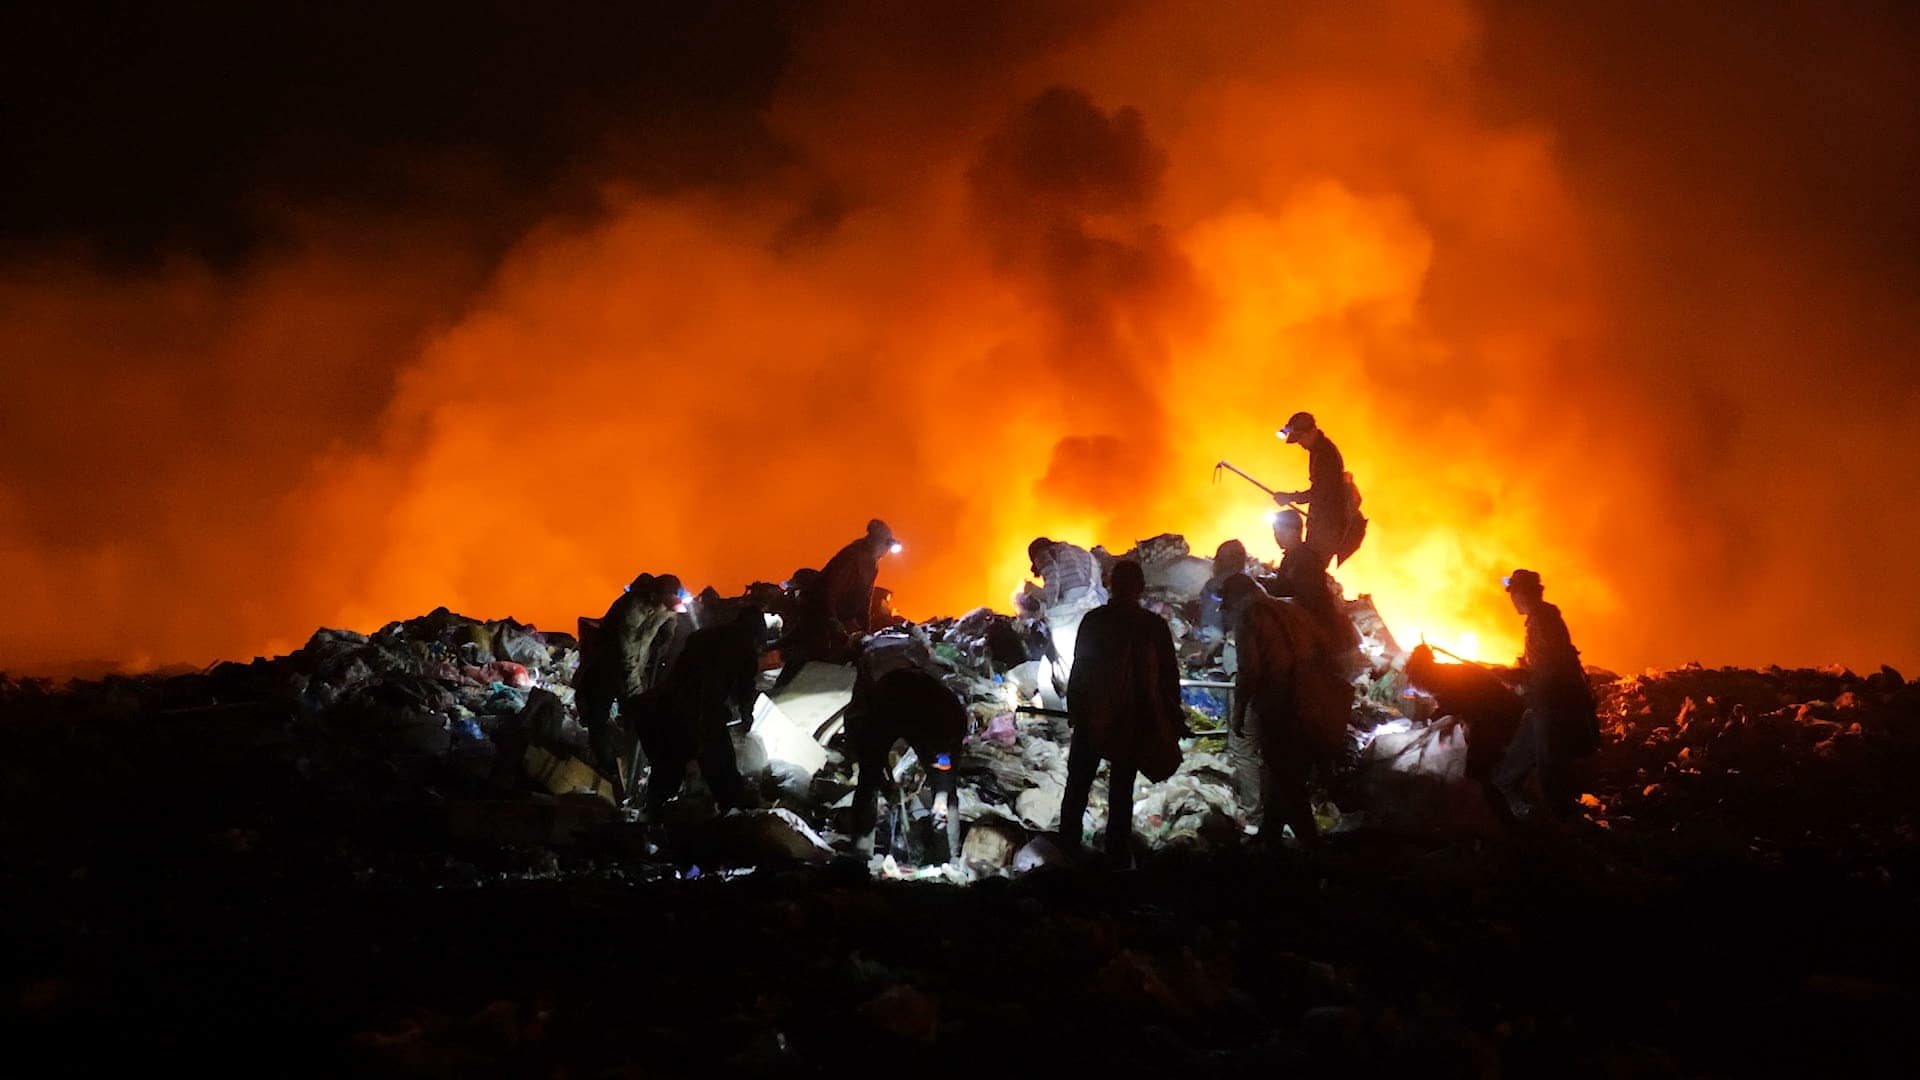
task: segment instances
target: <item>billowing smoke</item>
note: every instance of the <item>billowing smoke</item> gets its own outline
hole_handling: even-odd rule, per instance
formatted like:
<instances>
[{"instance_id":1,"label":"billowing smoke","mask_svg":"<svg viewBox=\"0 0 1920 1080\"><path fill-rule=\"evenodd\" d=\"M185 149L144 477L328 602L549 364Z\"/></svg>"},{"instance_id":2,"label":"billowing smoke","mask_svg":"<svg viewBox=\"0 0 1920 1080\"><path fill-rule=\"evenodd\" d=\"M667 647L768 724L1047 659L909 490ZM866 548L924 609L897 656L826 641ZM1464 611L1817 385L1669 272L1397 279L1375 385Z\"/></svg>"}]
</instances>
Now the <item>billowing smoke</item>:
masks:
<instances>
[{"instance_id":1,"label":"billowing smoke","mask_svg":"<svg viewBox=\"0 0 1920 1080\"><path fill-rule=\"evenodd\" d=\"M1025 541L1041 533L1120 548L1168 528L1203 550L1233 535L1270 554L1259 491L1209 472L1224 457L1283 489L1305 485L1305 455L1272 437L1288 413L1308 408L1343 449L1367 499L1368 546L1338 574L1351 592L1371 592L1397 631L1500 659L1519 643L1498 577L1519 564L1540 570L1593 662L1920 662L1920 583L1909 554L1920 449L1907 431L1916 389L1915 210L1888 171L1913 179L1914 54L1881 43L1913 28L1810 22L1806 57L1753 38L1677 34L1672 47L1588 18L1424 2L1303 11L1254 4L1181 6L815 7L772 27L731 6L676 30L681 47L728 58L736 77L693 105L649 87L553 96L577 117L537 175L470 183L500 171L469 146L433 147L409 167L435 182L374 204L290 193L271 240L216 258L185 240L131 266L39 245L0 270L9 388L0 479L1 668L51 668L104 658L134 665L288 649L319 623L366 627L440 605L567 628L643 568L729 589L819 563L877 514L907 541L881 575L912 615L1000 602L1025 572ZM1691 87L1699 70L1766 84L1783 115ZM1817 156L1828 191L1885 213L1800 198L1802 154ZM1777 71L1830 64L1838 74L1780 89ZM1869 146L1865 175L1832 164Z\"/></svg>"}]
</instances>

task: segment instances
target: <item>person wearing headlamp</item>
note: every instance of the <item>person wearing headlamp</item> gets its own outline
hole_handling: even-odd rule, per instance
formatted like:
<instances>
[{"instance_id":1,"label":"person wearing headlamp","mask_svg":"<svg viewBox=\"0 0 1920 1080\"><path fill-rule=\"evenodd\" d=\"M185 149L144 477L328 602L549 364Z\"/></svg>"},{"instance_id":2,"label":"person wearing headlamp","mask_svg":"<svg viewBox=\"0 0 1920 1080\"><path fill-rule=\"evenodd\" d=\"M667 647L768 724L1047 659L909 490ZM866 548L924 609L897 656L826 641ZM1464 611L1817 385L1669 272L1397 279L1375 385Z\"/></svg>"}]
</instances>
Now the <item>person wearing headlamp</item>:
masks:
<instances>
[{"instance_id":1,"label":"person wearing headlamp","mask_svg":"<svg viewBox=\"0 0 1920 1080\"><path fill-rule=\"evenodd\" d=\"M1318 426L1312 414L1303 411L1294 413L1276 434L1291 445L1299 445L1309 453L1309 488L1301 491L1275 493L1274 500L1284 509L1295 503L1307 507L1305 547L1321 576L1336 558L1343 561L1357 548L1365 521L1358 515L1357 492L1344 465L1344 458L1337 446Z\"/></svg>"},{"instance_id":2,"label":"person wearing headlamp","mask_svg":"<svg viewBox=\"0 0 1920 1080\"><path fill-rule=\"evenodd\" d=\"M1518 568L1502 581L1516 610L1526 619L1525 651L1519 662L1525 711L1522 725L1493 777L1501 788L1512 792L1531 773L1535 774L1548 812L1564 821L1576 815L1578 791L1573 776L1573 759L1592 753L1599 745L1595 698L1559 607L1544 600L1544 585L1538 572Z\"/></svg>"}]
</instances>

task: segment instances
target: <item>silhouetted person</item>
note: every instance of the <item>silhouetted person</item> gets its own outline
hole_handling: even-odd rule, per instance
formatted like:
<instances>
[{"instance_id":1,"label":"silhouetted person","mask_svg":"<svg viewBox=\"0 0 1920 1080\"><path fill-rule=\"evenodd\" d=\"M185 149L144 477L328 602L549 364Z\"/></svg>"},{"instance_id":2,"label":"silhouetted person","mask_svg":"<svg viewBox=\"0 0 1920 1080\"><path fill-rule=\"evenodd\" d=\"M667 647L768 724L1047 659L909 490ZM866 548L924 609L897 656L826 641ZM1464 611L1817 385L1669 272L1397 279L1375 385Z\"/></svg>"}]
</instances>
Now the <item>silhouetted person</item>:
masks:
<instances>
[{"instance_id":1,"label":"silhouetted person","mask_svg":"<svg viewBox=\"0 0 1920 1080\"><path fill-rule=\"evenodd\" d=\"M1311 770L1339 749L1352 711L1352 686L1343 676L1336 646L1326 640L1323 625L1298 604L1269 597L1250 578L1229 578L1224 602L1237 649L1238 667L1230 728L1236 734L1244 736L1248 712L1254 715L1263 760L1261 801L1264 817L1263 834L1277 835L1280 823L1291 827L1301 844L1317 844L1318 832L1306 787Z\"/></svg>"},{"instance_id":2,"label":"silhouetted person","mask_svg":"<svg viewBox=\"0 0 1920 1080\"><path fill-rule=\"evenodd\" d=\"M1354 493L1339 449L1319 427L1310 413L1296 412L1279 432L1287 443L1300 445L1309 452L1309 489L1277 494L1273 498L1284 508L1293 503L1304 504L1308 509L1305 539L1306 550L1322 576L1335 558L1343 560L1356 548L1360 537L1355 534L1360 525Z\"/></svg>"},{"instance_id":3,"label":"silhouetted person","mask_svg":"<svg viewBox=\"0 0 1920 1080\"><path fill-rule=\"evenodd\" d=\"M1108 856L1125 866L1131 859L1133 787L1137 774L1154 783L1165 779L1177 769L1181 756L1178 740L1186 731L1180 700L1179 670L1170 629L1164 619L1139 605L1145 590L1144 574L1138 562L1123 560L1112 566L1110 601L1088 613L1080 626L1067 699L1073 731L1060 827L1061 842L1071 850L1079 847L1089 792L1101 760L1108 762L1108 819L1104 843Z\"/></svg>"},{"instance_id":4,"label":"silhouetted person","mask_svg":"<svg viewBox=\"0 0 1920 1080\"><path fill-rule=\"evenodd\" d=\"M902 667L873 679L864 669L858 679L846 719L846 737L858 769L853 826L856 850L863 856L872 856L877 818L876 802L882 791L895 789L887 758L895 744L904 739L929 777L935 796L935 818L944 818L950 861L960 857L960 818L953 768L969 726L969 714L960 699L935 676L916 667Z\"/></svg>"},{"instance_id":5,"label":"silhouetted person","mask_svg":"<svg viewBox=\"0 0 1920 1080\"><path fill-rule=\"evenodd\" d=\"M656 811L681 789L688 764L698 761L703 778L721 811L757 803L738 771L729 725L735 719L750 719L756 698L760 639L765 623L758 609L748 605L729 623L694 630L674 667L658 690L638 700L635 710L637 733L651 764L646 799L649 811Z\"/></svg>"},{"instance_id":6,"label":"silhouetted person","mask_svg":"<svg viewBox=\"0 0 1920 1080\"><path fill-rule=\"evenodd\" d=\"M1576 813L1578 793L1572 773L1573 759L1591 753L1598 745L1596 703L1579 657L1558 607L1543 600L1544 586L1538 573L1518 568L1505 581L1515 610L1526 618L1526 648L1520 664L1524 706L1523 724L1507 755L1496 770L1496 780L1503 789L1516 790L1530 771L1535 773L1548 811L1558 818L1569 819Z\"/></svg>"},{"instance_id":7,"label":"silhouetted person","mask_svg":"<svg viewBox=\"0 0 1920 1080\"><path fill-rule=\"evenodd\" d=\"M1480 786L1492 810L1503 823L1512 824L1513 816L1507 794L1495 781L1495 773L1522 723L1524 708L1521 698L1495 675L1477 664L1438 664L1430 647L1424 644L1414 648L1405 667L1409 684L1435 698L1438 715L1453 716L1464 726L1467 740L1466 775Z\"/></svg>"},{"instance_id":8,"label":"silhouetted person","mask_svg":"<svg viewBox=\"0 0 1920 1080\"><path fill-rule=\"evenodd\" d=\"M596 628L581 635L581 660L575 677L576 707L589 736L589 747L595 768L610 781L618 800L625 801L625 787L619 770L620 750L611 720L614 702L625 704L653 688L664 673L656 659L661 650L671 650L676 617L671 605L680 591L679 579L671 575L659 577L645 573L638 575L612 603Z\"/></svg>"},{"instance_id":9,"label":"silhouetted person","mask_svg":"<svg viewBox=\"0 0 1920 1080\"><path fill-rule=\"evenodd\" d=\"M872 595L881 558L898 549L899 543L888 525L878 518L868 523L865 535L844 546L821 571L820 601L847 634L863 633L869 630L872 613Z\"/></svg>"},{"instance_id":10,"label":"silhouetted person","mask_svg":"<svg viewBox=\"0 0 1920 1080\"><path fill-rule=\"evenodd\" d=\"M872 629L874 588L880 558L899 549L899 542L884 520L871 519L864 536L845 545L819 572L797 571L791 583L797 595L791 614L785 616L784 634L779 646L783 665L775 684L776 688L787 686L811 662L846 663L858 650L849 642Z\"/></svg>"},{"instance_id":11,"label":"silhouetted person","mask_svg":"<svg viewBox=\"0 0 1920 1080\"><path fill-rule=\"evenodd\" d=\"M1213 560L1212 574L1202 590L1199 606L1198 626L1216 637L1224 636L1226 629L1222 603L1224 586L1229 577L1246 574L1250 560L1244 544L1235 538L1220 543Z\"/></svg>"}]
</instances>

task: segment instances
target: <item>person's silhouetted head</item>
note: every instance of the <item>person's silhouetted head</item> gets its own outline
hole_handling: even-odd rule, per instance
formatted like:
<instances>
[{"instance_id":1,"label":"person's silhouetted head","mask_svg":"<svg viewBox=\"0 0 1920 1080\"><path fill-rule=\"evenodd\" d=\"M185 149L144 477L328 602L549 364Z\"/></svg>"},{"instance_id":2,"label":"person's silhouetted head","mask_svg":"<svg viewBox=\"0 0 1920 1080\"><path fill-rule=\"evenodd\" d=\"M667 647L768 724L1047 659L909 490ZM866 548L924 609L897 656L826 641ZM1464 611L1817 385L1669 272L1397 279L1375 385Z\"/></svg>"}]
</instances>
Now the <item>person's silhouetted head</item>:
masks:
<instances>
[{"instance_id":1,"label":"person's silhouetted head","mask_svg":"<svg viewBox=\"0 0 1920 1080\"><path fill-rule=\"evenodd\" d=\"M1315 418L1309 413L1302 411L1294 414L1289 418L1285 426L1277 432L1288 444L1299 444L1309 448L1313 447L1320 434Z\"/></svg>"},{"instance_id":2,"label":"person's silhouetted head","mask_svg":"<svg viewBox=\"0 0 1920 1080\"><path fill-rule=\"evenodd\" d=\"M1135 603L1145 594L1144 571L1138 562L1131 560L1122 560L1114 564L1109 576L1108 587L1113 601L1117 603Z\"/></svg>"},{"instance_id":3,"label":"person's silhouetted head","mask_svg":"<svg viewBox=\"0 0 1920 1080\"><path fill-rule=\"evenodd\" d=\"M1304 518L1297 510L1284 509L1273 513L1273 531L1276 544L1283 552L1289 552L1303 545L1304 525Z\"/></svg>"},{"instance_id":4,"label":"person's silhouetted head","mask_svg":"<svg viewBox=\"0 0 1920 1080\"><path fill-rule=\"evenodd\" d=\"M1041 574L1040 568L1044 559L1056 542L1050 538L1042 536L1031 541L1027 549L1032 571L1035 575Z\"/></svg>"},{"instance_id":5,"label":"person's silhouetted head","mask_svg":"<svg viewBox=\"0 0 1920 1080\"><path fill-rule=\"evenodd\" d=\"M1539 573L1526 569L1515 569L1505 580L1505 585L1516 611L1527 616L1543 597L1544 587Z\"/></svg>"},{"instance_id":6,"label":"person's silhouetted head","mask_svg":"<svg viewBox=\"0 0 1920 1080\"><path fill-rule=\"evenodd\" d=\"M1246 569L1248 558L1248 554L1244 544L1236 539L1223 542L1217 549L1213 561L1213 572L1216 576L1239 573Z\"/></svg>"},{"instance_id":7,"label":"person's silhouetted head","mask_svg":"<svg viewBox=\"0 0 1920 1080\"><path fill-rule=\"evenodd\" d=\"M880 557L899 550L900 542L886 522L880 519L870 519L866 529L866 538L873 546L874 553Z\"/></svg>"},{"instance_id":8,"label":"person's silhouetted head","mask_svg":"<svg viewBox=\"0 0 1920 1080\"><path fill-rule=\"evenodd\" d=\"M1423 642L1413 650L1406 661L1405 672L1409 683L1416 688L1427 689L1432 685L1430 681L1436 662L1431 647Z\"/></svg>"},{"instance_id":9,"label":"person's silhouetted head","mask_svg":"<svg viewBox=\"0 0 1920 1080\"><path fill-rule=\"evenodd\" d=\"M1222 609L1231 616L1235 616L1249 605L1262 591L1260 587L1252 578L1245 575L1236 575L1227 579L1222 590Z\"/></svg>"}]
</instances>

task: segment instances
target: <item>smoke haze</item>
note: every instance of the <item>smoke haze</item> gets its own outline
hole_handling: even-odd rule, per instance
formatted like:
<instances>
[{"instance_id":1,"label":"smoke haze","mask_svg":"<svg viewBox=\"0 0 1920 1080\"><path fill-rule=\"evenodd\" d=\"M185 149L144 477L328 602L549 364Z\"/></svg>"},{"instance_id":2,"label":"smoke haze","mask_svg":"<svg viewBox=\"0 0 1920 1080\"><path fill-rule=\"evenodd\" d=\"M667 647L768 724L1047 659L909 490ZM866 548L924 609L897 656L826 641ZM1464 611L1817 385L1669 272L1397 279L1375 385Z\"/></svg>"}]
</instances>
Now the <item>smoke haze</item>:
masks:
<instances>
[{"instance_id":1,"label":"smoke haze","mask_svg":"<svg viewBox=\"0 0 1920 1080\"><path fill-rule=\"evenodd\" d=\"M11 37L36 49L6 88L9 176L0 260L0 405L1 670L193 662L290 650L319 624L370 628L438 606L568 630L643 569L729 590L819 564L878 515L907 543L880 578L915 617L1006 603L1036 534L1122 549L1161 530L1182 531L1200 554L1233 535L1271 558L1263 495L1236 478L1209 482L1222 457L1281 489L1305 486L1306 455L1272 437L1293 410L1314 411L1363 487L1370 537L1339 579L1374 598L1397 633L1505 660L1520 638L1498 578L1517 565L1540 570L1590 662L1625 670L1687 662L1920 666L1920 572L1913 567L1920 478L1920 202L1920 40L1905 10L1384 3L1311 10L1255 3L1207 5L743 5L602 14L565 23L483 16L450 29L420 15L368 37L349 19L277 14L244 25L105 28L46 13Z\"/></svg>"}]
</instances>

